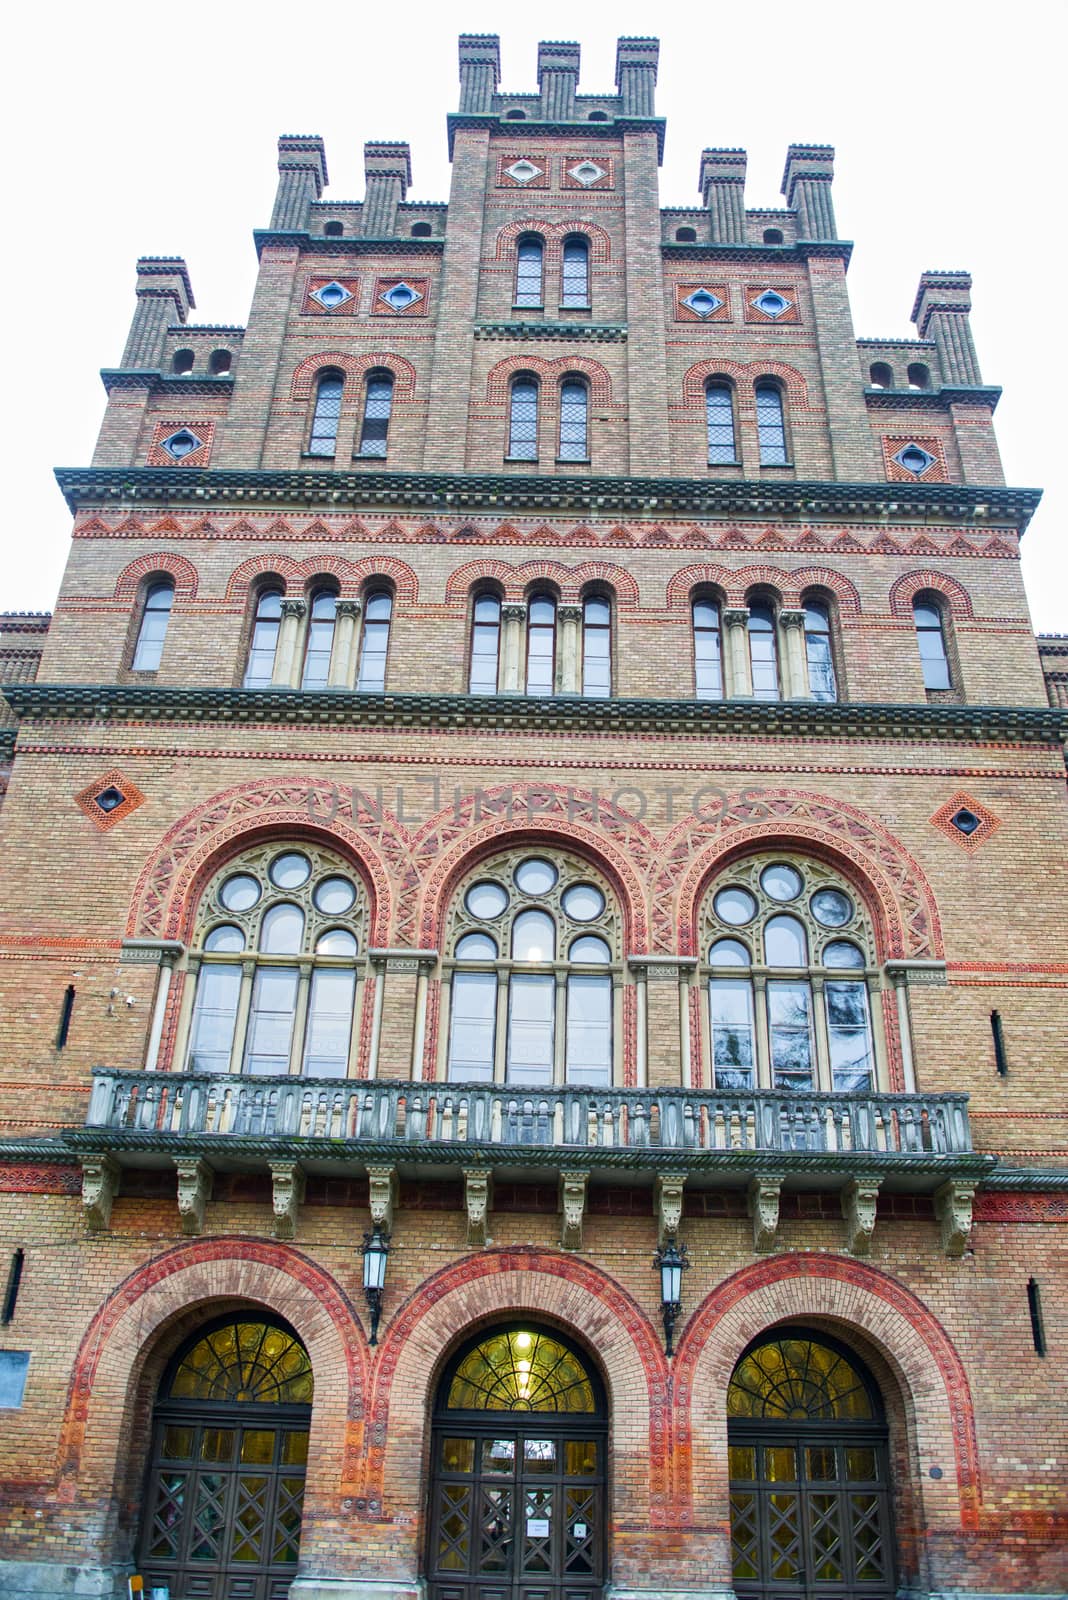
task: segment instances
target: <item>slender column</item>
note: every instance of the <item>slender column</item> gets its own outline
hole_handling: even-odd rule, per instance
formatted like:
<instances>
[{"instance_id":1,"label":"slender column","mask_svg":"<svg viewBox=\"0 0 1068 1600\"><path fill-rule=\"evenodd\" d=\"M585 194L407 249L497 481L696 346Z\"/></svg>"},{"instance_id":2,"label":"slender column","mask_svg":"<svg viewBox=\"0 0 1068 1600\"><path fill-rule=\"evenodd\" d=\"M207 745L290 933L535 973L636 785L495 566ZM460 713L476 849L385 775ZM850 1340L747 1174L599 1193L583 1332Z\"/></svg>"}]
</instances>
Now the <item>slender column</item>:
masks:
<instances>
[{"instance_id":1,"label":"slender column","mask_svg":"<svg viewBox=\"0 0 1068 1600\"><path fill-rule=\"evenodd\" d=\"M915 1069L912 1041L907 971L894 971L891 976L895 987L900 1045L901 1049L904 1093L913 1094L917 1092Z\"/></svg>"},{"instance_id":2,"label":"slender column","mask_svg":"<svg viewBox=\"0 0 1068 1600\"><path fill-rule=\"evenodd\" d=\"M254 960L246 960L241 963L242 975L229 1069L232 1074L240 1073L243 1059L245 1041L248 1027L253 989L256 972L256 964Z\"/></svg>"},{"instance_id":3,"label":"slender column","mask_svg":"<svg viewBox=\"0 0 1068 1600\"><path fill-rule=\"evenodd\" d=\"M811 697L808 681L807 663L804 646L805 612L801 609L782 609L778 619L782 629L784 642L783 660L784 668L784 699L807 699Z\"/></svg>"},{"instance_id":4,"label":"slender column","mask_svg":"<svg viewBox=\"0 0 1068 1600\"><path fill-rule=\"evenodd\" d=\"M724 665L726 673L725 694L726 698L746 698L752 696L752 685L747 632L749 616L749 608L725 608L722 615L724 635Z\"/></svg>"},{"instance_id":5,"label":"slender column","mask_svg":"<svg viewBox=\"0 0 1068 1600\"><path fill-rule=\"evenodd\" d=\"M583 610L580 605L562 605L557 607L557 620L560 631L559 638L558 666L559 692L563 694L580 694L582 689L581 678L581 629Z\"/></svg>"},{"instance_id":6,"label":"slender column","mask_svg":"<svg viewBox=\"0 0 1068 1600\"><path fill-rule=\"evenodd\" d=\"M377 983L385 990L381 1016L381 1030L378 1046L377 1075L384 1078L407 1080L420 1077L421 1064L416 1055L416 1047L425 1027L426 986L419 981L437 961L437 951L399 948L372 950L367 953L378 969Z\"/></svg>"},{"instance_id":7,"label":"slender column","mask_svg":"<svg viewBox=\"0 0 1068 1600\"><path fill-rule=\"evenodd\" d=\"M753 978L757 1065L757 1088L769 1088L773 1086L772 1079L770 1036L767 1009L767 976L761 973L754 973Z\"/></svg>"},{"instance_id":8,"label":"slender column","mask_svg":"<svg viewBox=\"0 0 1068 1600\"><path fill-rule=\"evenodd\" d=\"M628 966L633 978L635 992L636 1057L636 1087L646 1088L648 1080L648 1017L647 994L647 967L641 957L631 956L628 960Z\"/></svg>"},{"instance_id":9,"label":"slender column","mask_svg":"<svg viewBox=\"0 0 1068 1600\"><path fill-rule=\"evenodd\" d=\"M145 1070L152 1071L157 1067L166 1009L173 977L174 967L176 957L174 953L164 953L161 957L145 1064Z\"/></svg>"},{"instance_id":10,"label":"slender column","mask_svg":"<svg viewBox=\"0 0 1068 1600\"><path fill-rule=\"evenodd\" d=\"M711 237L715 243L746 244L744 188L747 164L746 151L738 149L706 149L701 153L700 186L703 203L710 213Z\"/></svg>"},{"instance_id":11,"label":"slender column","mask_svg":"<svg viewBox=\"0 0 1068 1600\"><path fill-rule=\"evenodd\" d=\"M358 598L337 600L335 612L335 628L327 688L352 689L355 681L357 623L362 609L362 603Z\"/></svg>"},{"instance_id":12,"label":"slender column","mask_svg":"<svg viewBox=\"0 0 1068 1600\"><path fill-rule=\"evenodd\" d=\"M504 604L501 609L502 629L501 693L522 693L521 671L522 665L522 629L527 610L525 603Z\"/></svg>"},{"instance_id":13,"label":"slender column","mask_svg":"<svg viewBox=\"0 0 1068 1600\"><path fill-rule=\"evenodd\" d=\"M175 1070L184 1070L187 1066L188 1047L197 979L200 966L200 957L190 956L184 973L177 1026L175 1032L175 1041L172 1065Z\"/></svg>"},{"instance_id":14,"label":"slender column","mask_svg":"<svg viewBox=\"0 0 1068 1600\"><path fill-rule=\"evenodd\" d=\"M679 1001L680 1057L681 1081L683 1088L693 1088L695 1080L695 1065L692 1060L690 1032L690 1008L689 999L690 995L689 974L684 968L679 974L678 996Z\"/></svg>"},{"instance_id":15,"label":"slender column","mask_svg":"<svg viewBox=\"0 0 1068 1600\"><path fill-rule=\"evenodd\" d=\"M811 981L816 1041L816 1063L815 1086L821 1092L830 1092L833 1087L831 1076L829 1034L826 1006L824 979L821 974L813 974Z\"/></svg>"},{"instance_id":16,"label":"slender column","mask_svg":"<svg viewBox=\"0 0 1068 1600\"><path fill-rule=\"evenodd\" d=\"M290 1055L289 1071L291 1075L300 1075L303 1065L303 1045L305 1036L311 984L311 972L307 966L302 966L299 973Z\"/></svg>"},{"instance_id":17,"label":"slender column","mask_svg":"<svg viewBox=\"0 0 1068 1600\"><path fill-rule=\"evenodd\" d=\"M284 598L281 602L282 617L276 649L272 687L281 688L293 687L299 670L299 656L297 645L301 622L307 611L306 602L300 598Z\"/></svg>"},{"instance_id":18,"label":"slender column","mask_svg":"<svg viewBox=\"0 0 1068 1600\"><path fill-rule=\"evenodd\" d=\"M874 1056L873 1087L880 1092L889 1092L887 1040L883 1005L884 982L881 976L867 974L866 982L873 1037Z\"/></svg>"}]
</instances>

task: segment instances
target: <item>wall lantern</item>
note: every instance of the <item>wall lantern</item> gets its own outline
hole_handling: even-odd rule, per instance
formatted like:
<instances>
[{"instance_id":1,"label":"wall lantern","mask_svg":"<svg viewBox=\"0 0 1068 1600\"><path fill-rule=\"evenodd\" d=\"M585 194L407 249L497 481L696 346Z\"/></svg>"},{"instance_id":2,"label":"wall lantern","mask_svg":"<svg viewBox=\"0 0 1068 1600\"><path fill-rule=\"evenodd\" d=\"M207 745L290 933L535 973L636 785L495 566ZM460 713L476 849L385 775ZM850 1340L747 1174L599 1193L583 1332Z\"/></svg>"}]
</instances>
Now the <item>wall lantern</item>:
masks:
<instances>
[{"instance_id":1,"label":"wall lantern","mask_svg":"<svg viewBox=\"0 0 1068 1600\"><path fill-rule=\"evenodd\" d=\"M672 1340L674 1327L681 1310L681 1287L682 1273L690 1267L686 1244L678 1246L674 1235L668 1235L664 1244L654 1255L653 1266L660 1272L662 1313L666 1340L666 1354L669 1358L673 1353Z\"/></svg>"},{"instance_id":2,"label":"wall lantern","mask_svg":"<svg viewBox=\"0 0 1068 1600\"><path fill-rule=\"evenodd\" d=\"M363 1253L363 1286L370 1313L370 1346L377 1346L377 1337L389 1250L389 1233L376 1226L372 1232L364 1234Z\"/></svg>"}]
</instances>

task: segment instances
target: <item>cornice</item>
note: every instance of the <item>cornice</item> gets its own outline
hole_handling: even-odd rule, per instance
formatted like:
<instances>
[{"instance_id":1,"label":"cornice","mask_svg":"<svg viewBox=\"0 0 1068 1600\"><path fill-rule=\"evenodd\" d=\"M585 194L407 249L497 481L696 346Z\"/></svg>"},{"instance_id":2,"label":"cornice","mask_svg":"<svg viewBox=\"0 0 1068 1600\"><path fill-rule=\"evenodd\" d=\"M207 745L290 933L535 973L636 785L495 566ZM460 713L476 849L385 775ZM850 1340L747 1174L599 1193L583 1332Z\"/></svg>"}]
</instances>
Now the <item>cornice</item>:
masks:
<instances>
[{"instance_id":1,"label":"cornice","mask_svg":"<svg viewBox=\"0 0 1068 1600\"><path fill-rule=\"evenodd\" d=\"M954 386L928 390L889 390L866 386L865 399L869 410L941 411L950 404L973 404L996 409L1003 392L1001 386Z\"/></svg>"},{"instance_id":2,"label":"cornice","mask_svg":"<svg viewBox=\"0 0 1068 1600\"><path fill-rule=\"evenodd\" d=\"M1041 490L965 484L858 483L610 477L518 476L472 473L223 470L170 467L57 468L55 476L71 511L118 502L131 507L141 502L202 508L205 501L246 506L257 503L299 510L310 508L353 509L370 505L443 512L529 511L551 513L711 516L750 519L883 519L981 522L983 526L1010 524L1022 534L1041 499Z\"/></svg>"},{"instance_id":3,"label":"cornice","mask_svg":"<svg viewBox=\"0 0 1068 1600\"><path fill-rule=\"evenodd\" d=\"M800 739L904 739L968 743L985 742L1060 745L1068 736L1068 709L1047 707L731 701L713 702L685 699L584 699L580 697L472 696L461 694L183 688L134 685L21 683L4 686L4 696L19 719L104 721L110 724L188 722L269 723L293 726L398 727L616 732L627 730L700 736L701 740L738 735Z\"/></svg>"},{"instance_id":4,"label":"cornice","mask_svg":"<svg viewBox=\"0 0 1068 1600\"><path fill-rule=\"evenodd\" d=\"M114 390L142 388L156 394L170 394L176 399L194 395L215 395L232 393L235 380L233 373L216 375L204 374L193 376L166 374L159 370L139 369L101 369L100 376L108 395Z\"/></svg>"},{"instance_id":5,"label":"cornice","mask_svg":"<svg viewBox=\"0 0 1068 1600\"><path fill-rule=\"evenodd\" d=\"M304 230L256 230L253 235L258 258L266 246L281 245L299 248L300 252L342 257L365 254L439 254L443 252L446 240L442 237L418 237L374 239L361 236L330 236L314 235Z\"/></svg>"},{"instance_id":6,"label":"cornice","mask_svg":"<svg viewBox=\"0 0 1068 1600\"><path fill-rule=\"evenodd\" d=\"M691 242L683 243L662 240L661 249L665 259L697 260L752 261L756 264L769 259L776 264L795 259L802 260L810 258L840 258L848 267L854 246L852 241L818 241L799 240L779 245L760 243Z\"/></svg>"},{"instance_id":7,"label":"cornice","mask_svg":"<svg viewBox=\"0 0 1068 1600\"><path fill-rule=\"evenodd\" d=\"M605 122L591 122L584 120L550 121L527 118L521 121L511 120L496 112L484 113L451 113L447 118L449 158L453 159L455 131L462 129L485 129L490 132L509 134L514 141L551 136L560 136L583 140L616 139L623 133L654 131L657 137L658 161L662 163L667 122L663 118L616 115ZM511 104L522 101L524 97L508 97Z\"/></svg>"},{"instance_id":8,"label":"cornice","mask_svg":"<svg viewBox=\"0 0 1068 1600\"><path fill-rule=\"evenodd\" d=\"M624 324L597 324L542 322L526 322L483 322L474 324L474 337L478 340L543 340L605 342L627 342L628 326Z\"/></svg>"}]
</instances>

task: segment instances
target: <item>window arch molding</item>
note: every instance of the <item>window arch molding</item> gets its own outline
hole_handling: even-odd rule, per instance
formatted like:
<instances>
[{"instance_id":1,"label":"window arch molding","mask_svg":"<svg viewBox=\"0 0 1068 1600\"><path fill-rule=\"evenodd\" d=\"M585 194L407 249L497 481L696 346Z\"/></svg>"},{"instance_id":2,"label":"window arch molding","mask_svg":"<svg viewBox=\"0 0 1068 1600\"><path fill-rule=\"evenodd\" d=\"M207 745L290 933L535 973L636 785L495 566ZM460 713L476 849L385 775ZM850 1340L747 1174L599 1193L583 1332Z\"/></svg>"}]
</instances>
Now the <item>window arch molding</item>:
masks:
<instances>
[{"instance_id":1,"label":"window arch molding","mask_svg":"<svg viewBox=\"0 0 1068 1600\"><path fill-rule=\"evenodd\" d=\"M124 663L131 672L157 672L160 666L176 595L176 584L172 574L157 572L147 575L138 586L138 593L131 617L131 625L124 654Z\"/></svg>"},{"instance_id":2,"label":"window arch molding","mask_svg":"<svg viewBox=\"0 0 1068 1600\"><path fill-rule=\"evenodd\" d=\"M146 586L155 581L170 579L173 583L176 601L192 600L196 597L198 586L198 570L184 557L172 552L154 552L129 563L118 575L113 592L115 600L138 601L142 597Z\"/></svg>"},{"instance_id":3,"label":"window arch molding","mask_svg":"<svg viewBox=\"0 0 1068 1600\"><path fill-rule=\"evenodd\" d=\"M970 595L959 581L947 574L931 569L923 569L904 574L895 581L890 590L890 611L895 618L911 620L913 604L921 591L929 591L955 620L972 620L973 610Z\"/></svg>"},{"instance_id":4,"label":"window arch molding","mask_svg":"<svg viewBox=\"0 0 1068 1600\"><path fill-rule=\"evenodd\" d=\"M611 259L611 237L604 228L588 219L576 217L553 222L546 218L530 218L509 222L498 230L495 242L495 260L504 261L514 251L517 240L524 235L537 235L544 240L546 248L545 264L547 268L558 267L561 258L563 242L569 236L580 235L589 241L591 265L602 265Z\"/></svg>"},{"instance_id":5,"label":"window arch molding","mask_svg":"<svg viewBox=\"0 0 1068 1600\"><path fill-rule=\"evenodd\" d=\"M379 368L390 371L394 378L394 398L398 400L412 400L416 385L416 369L410 361L396 352L379 350L355 357L342 351L329 350L307 356L294 370L290 390L290 398L295 401L306 401L311 398L317 373L326 368L337 369L345 375L348 390L348 380L353 380L353 393L357 384L369 370Z\"/></svg>"}]
</instances>

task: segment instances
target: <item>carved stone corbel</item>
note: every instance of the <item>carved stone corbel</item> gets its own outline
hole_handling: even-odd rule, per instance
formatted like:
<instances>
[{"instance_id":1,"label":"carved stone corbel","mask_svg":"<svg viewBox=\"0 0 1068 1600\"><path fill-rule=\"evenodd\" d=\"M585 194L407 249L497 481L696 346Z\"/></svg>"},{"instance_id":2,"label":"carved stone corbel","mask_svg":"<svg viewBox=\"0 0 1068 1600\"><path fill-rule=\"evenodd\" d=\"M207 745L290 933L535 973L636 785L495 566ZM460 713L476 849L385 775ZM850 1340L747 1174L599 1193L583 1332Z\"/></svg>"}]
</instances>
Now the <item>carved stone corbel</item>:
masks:
<instances>
[{"instance_id":1,"label":"carved stone corbel","mask_svg":"<svg viewBox=\"0 0 1068 1600\"><path fill-rule=\"evenodd\" d=\"M178 1183L178 1206L181 1230L185 1235L199 1235L203 1229L205 1209L212 1188L212 1171L201 1159L176 1159Z\"/></svg>"},{"instance_id":2,"label":"carved stone corbel","mask_svg":"<svg viewBox=\"0 0 1068 1600\"><path fill-rule=\"evenodd\" d=\"M870 1251L871 1238L875 1227L879 1179L866 1177L851 1178L844 1187L841 1198L842 1212L847 1225L846 1249L855 1256L867 1256Z\"/></svg>"},{"instance_id":3,"label":"carved stone corbel","mask_svg":"<svg viewBox=\"0 0 1068 1600\"><path fill-rule=\"evenodd\" d=\"M561 1173L560 1188L562 1219L561 1245L564 1250L577 1251L582 1248L583 1222L586 1204L588 1171Z\"/></svg>"},{"instance_id":4,"label":"carved stone corbel","mask_svg":"<svg viewBox=\"0 0 1068 1600\"><path fill-rule=\"evenodd\" d=\"M121 1169L117 1161L109 1154L87 1155L82 1158L82 1199L87 1229L91 1232L106 1231L109 1226L113 1202L118 1192L121 1176Z\"/></svg>"},{"instance_id":5,"label":"carved stone corbel","mask_svg":"<svg viewBox=\"0 0 1068 1600\"><path fill-rule=\"evenodd\" d=\"M681 1223L684 1184L686 1180L686 1173L659 1173L656 1178L655 1188L658 1237L658 1245L663 1246L667 1237L677 1236Z\"/></svg>"},{"instance_id":6,"label":"carved stone corbel","mask_svg":"<svg viewBox=\"0 0 1068 1600\"><path fill-rule=\"evenodd\" d=\"M934 1196L935 1211L940 1223L942 1248L949 1257L958 1258L964 1254L971 1233L975 1185L949 1180L936 1190Z\"/></svg>"},{"instance_id":7,"label":"carved stone corbel","mask_svg":"<svg viewBox=\"0 0 1068 1600\"><path fill-rule=\"evenodd\" d=\"M775 1248L779 1216L779 1206L782 1181L781 1176L754 1176L750 1181L748 1192L748 1210L753 1222L753 1234L754 1252L767 1253Z\"/></svg>"},{"instance_id":8,"label":"carved stone corbel","mask_svg":"<svg viewBox=\"0 0 1068 1600\"><path fill-rule=\"evenodd\" d=\"M394 1167L374 1167L368 1169L369 1185L369 1199L372 1228L377 1228L385 1234L393 1234L393 1215L397 1192L397 1177Z\"/></svg>"},{"instance_id":9,"label":"carved stone corbel","mask_svg":"<svg viewBox=\"0 0 1068 1600\"><path fill-rule=\"evenodd\" d=\"M305 1195L305 1173L299 1162L286 1162L270 1163L274 1219L273 1232L275 1239L291 1240L295 1237L299 1210Z\"/></svg>"},{"instance_id":10,"label":"carved stone corbel","mask_svg":"<svg viewBox=\"0 0 1068 1600\"><path fill-rule=\"evenodd\" d=\"M488 1242L488 1218L492 1203L492 1173L488 1168L464 1169L465 1203L467 1218L467 1245L472 1248L484 1247Z\"/></svg>"}]
</instances>

